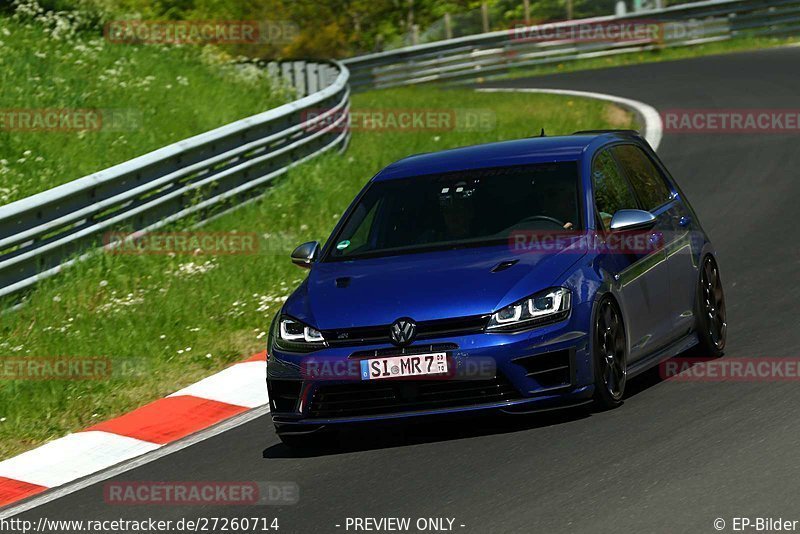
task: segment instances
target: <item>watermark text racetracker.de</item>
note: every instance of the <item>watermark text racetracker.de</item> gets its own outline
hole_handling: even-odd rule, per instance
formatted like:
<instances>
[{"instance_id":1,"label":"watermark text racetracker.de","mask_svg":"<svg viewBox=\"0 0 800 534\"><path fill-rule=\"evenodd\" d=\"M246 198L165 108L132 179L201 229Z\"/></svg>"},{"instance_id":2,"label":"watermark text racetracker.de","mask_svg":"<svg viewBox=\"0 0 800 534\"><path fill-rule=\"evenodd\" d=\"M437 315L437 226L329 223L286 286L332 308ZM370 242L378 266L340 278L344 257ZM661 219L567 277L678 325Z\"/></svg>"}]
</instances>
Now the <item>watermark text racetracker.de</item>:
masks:
<instances>
[{"instance_id":1,"label":"watermark text racetracker.de","mask_svg":"<svg viewBox=\"0 0 800 534\"><path fill-rule=\"evenodd\" d=\"M660 376L671 381L686 382L789 382L800 381L800 358L673 358L660 364L659 368Z\"/></svg>"},{"instance_id":2,"label":"watermark text racetracker.de","mask_svg":"<svg viewBox=\"0 0 800 534\"><path fill-rule=\"evenodd\" d=\"M95 132L108 131L117 132L138 130L142 125L142 115L140 111L135 109L93 108L1 108L0 113L0 131L33 132Z\"/></svg>"},{"instance_id":3,"label":"watermark text racetracker.de","mask_svg":"<svg viewBox=\"0 0 800 534\"><path fill-rule=\"evenodd\" d=\"M260 252L262 243L259 234L252 232L189 232L140 232L136 233L116 232L109 232L103 235L103 243L107 253L117 255L254 255Z\"/></svg>"},{"instance_id":4,"label":"watermark text racetracker.de","mask_svg":"<svg viewBox=\"0 0 800 534\"><path fill-rule=\"evenodd\" d=\"M496 113L492 109L472 108L383 108L340 110L331 108L307 109L300 115L307 131L343 131L347 129L354 131L379 132L419 132L423 131L438 132L461 132L490 131L496 129Z\"/></svg>"},{"instance_id":5,"label":"watermark text racetracker.de","mask_svg":"<svg viewBox=\"0 0 800 534\"><path fill-rule=\"evenodd\" d=\"M142 358L126 358L59 356L43 357L27 356L0 356L0 381L97 381L141 377L149 370L149 360Z\"/></svg>"},{"instance_id":6,"label":"watermark text racetracker.de","mask_svg":"<svg viewBox=\"0 0 800 534\"><path fill-rule=\"evenodd\" d=\"M665 247L678 243L687 243L693 240L702 240L702 235L696 232L686 231L635 230L629 231L577 230L564 229L562 230L515 230L509 235L508 244L512 251L516 253L552 254L561 253L583 254L589 252L597 253L631 255L645 255L662 250Z\"/></svg>"},{"instance_id":7,"label":"watermark text racetracker.de","mask_svg":"<svg viewBox=\"0 0 800 534\"><path fill-rule=\"evenodd\" d=\"M740 109L721 109L672 109L664 110L661 114L665 132L670 133L693 134L753 134L757 133L776 134L800 134L800 109L770 109L762 108Z\"/></svg>"},{"instance_id":8,"label":"watermark text racetracker.de","mask_svg":"<svg viewBox=\"0 0 800 534\"><path fill-rule=\"evenodd\" d=\"M104 34L107 41L117 44L177 44L181 45L230 44L289 44L299 35L299 26L292 21L219 20L132 20L114 20L105 25Z\"/></svg>"},{"instance_id":9,"label":"watermark text racetracker.de","mask_svg":"<svg viewBox=\"0 0 800 534\"><path fill-rule=\"evenodd\" d=\"M352 380L357 381L370 377L369 369L365 366L377 366L376 370L381 370L380 376L384 378L392 377L397 378L421 374L427 363L433 361L433 356L429 355L417 355L419 361L414 360L414 356L387 358L381 361L374 360L370 361L367 357L343 360L337 357L314 356L305 358L300 363L300 374L303 379L321 381L329 380L338 381ZM447 357L447 370L441 373L425 375L426 380L484 380L496 377L497 367L495 358L472 355L465 351L458 351Z\"/></svg>"},{"instance_id":10,"label":"watermark text racetracker.de","mask_svg":"<svg viewBox=\"0 0 800 534\"><path fill-rule=\"evenodd\" d=\"M131 232L112 231L104 234L102 238L105 253L112 255L185 256L277 255L286 256L293 250L299 237L291 233L271 233L238 231L218 232L188 231L164 232L149 232L145 231Z\"/></svg>"},{"instance_id":11,"label":"watermark text racetracker.de","mask_svg":"<svg viewBox=\"0 0 800 534\"><path fill-rule=\"evenodd\" d=\"M560 42L583 43L611 42L622 43L660 43L666 41L701 38L711 29L700 21L663 21L655 19L636 19L632 20L583 21L557 21L531 25L521 21L514 22L509 30L511 41L521 43Z\"/></svg>"},{"instance_id":12,"label":"watermark text racetracker.de","mask_svg":"<svg viewBox=\"0 0 800 534\"><path fill-rule=\"evenodd\" d=\"M104 500L108 505L137 506L167 505L172 506L219 506L230 505L234 506L255 505L296 505L300 497L299 487L295 482L253 481L163 481L127 482L115 481L104 484Z\"/></svg>"}]
</instances>

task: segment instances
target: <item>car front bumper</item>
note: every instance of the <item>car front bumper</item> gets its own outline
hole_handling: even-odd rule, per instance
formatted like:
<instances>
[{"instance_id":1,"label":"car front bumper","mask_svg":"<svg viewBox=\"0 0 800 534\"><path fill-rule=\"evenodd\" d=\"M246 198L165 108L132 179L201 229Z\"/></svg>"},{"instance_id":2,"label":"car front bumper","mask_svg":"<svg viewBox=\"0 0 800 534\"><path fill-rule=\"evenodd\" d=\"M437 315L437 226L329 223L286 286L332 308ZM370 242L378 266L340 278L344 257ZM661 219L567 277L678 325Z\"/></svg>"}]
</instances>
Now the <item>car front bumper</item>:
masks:
<instances>
[{"instance_id":1,"label":"car front bumper","mask_svg":"<svg viewBox=\"0 0 800 534\"><path fill-rule=\"evenodd\" d=\"M387 345L369 345L327 348L307 354L290 353L271 347L267 368L267 378L273 422L281 433L306 433L323 427L425 417L466 415L485 412L526 413L582 404L591 400L594 391L589 339L585 326L590 322L573 311L570 317L558 323L519 333L477 333L416 341L405 349L420 352L447 352L451 368L456 370L456 375L450 378L361 380L357 370L361 359L377 356L400 355L401 349Z\"/></svg>"}]
</instances>

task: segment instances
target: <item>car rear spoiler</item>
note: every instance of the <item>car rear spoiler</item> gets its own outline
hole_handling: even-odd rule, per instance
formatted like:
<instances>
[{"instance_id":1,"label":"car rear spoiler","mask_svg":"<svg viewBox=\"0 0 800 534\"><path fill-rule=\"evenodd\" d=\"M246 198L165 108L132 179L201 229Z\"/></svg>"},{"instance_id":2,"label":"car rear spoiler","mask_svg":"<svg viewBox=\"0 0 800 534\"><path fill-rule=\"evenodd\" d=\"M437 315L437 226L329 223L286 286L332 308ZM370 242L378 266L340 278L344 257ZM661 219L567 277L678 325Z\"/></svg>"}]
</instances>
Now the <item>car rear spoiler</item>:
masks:
<instances>
[{"instance_id":1,"label":"car rear spoiler","mask_svg":"<svg viewBox=\"0 0 800 534\"><path fill-rule=\"evenodd\" d=\"M586 130L574 132L572 135L595 135L612 133L614 134L627 135L639 137L642 137L639 131L631 129L600 129L596 130Z\"/></svg>"}]
</instances>

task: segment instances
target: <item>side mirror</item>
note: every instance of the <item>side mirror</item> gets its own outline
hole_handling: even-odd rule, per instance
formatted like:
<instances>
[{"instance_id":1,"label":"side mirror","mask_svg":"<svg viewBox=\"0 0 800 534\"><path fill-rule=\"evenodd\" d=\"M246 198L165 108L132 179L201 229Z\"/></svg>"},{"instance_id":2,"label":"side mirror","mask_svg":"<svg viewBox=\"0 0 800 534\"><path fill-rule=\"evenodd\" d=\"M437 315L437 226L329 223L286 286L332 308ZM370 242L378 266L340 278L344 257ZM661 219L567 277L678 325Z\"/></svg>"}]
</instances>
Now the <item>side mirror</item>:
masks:
<instances>
[{"instance_id":1,"label":"side mirror","mask_svg":"<svg viewBox=\"0 0 800 534\"><path fill-rule=\"evenodd\" d=\"M302 268L311 268L312 263L316 261L319 251L319 243L315 241L302 244L293 251L291 255L291 259L294 264Z\"/></svg>"},{"instance_id":2,"label":"side mirror","mask_svg":"<svg viewBox=\"0 0 800 534\"><path fill-rule=\"evenodd\" d=\"M614 213L610 225L611 232L638 230L644 230L652 228L656 222L656 218L650 212L636 209L623 209Z\"/></svg>"}]
</instances>

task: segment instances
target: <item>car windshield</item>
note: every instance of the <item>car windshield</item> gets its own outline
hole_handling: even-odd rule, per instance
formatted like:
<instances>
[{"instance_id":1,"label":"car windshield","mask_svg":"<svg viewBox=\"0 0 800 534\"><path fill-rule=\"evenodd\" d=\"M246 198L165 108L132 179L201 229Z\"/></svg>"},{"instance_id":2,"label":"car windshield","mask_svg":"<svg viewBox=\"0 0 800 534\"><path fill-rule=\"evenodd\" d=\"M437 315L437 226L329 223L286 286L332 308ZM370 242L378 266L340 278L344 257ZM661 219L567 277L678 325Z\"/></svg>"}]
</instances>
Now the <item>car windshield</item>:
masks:
<instances>
[{"instance_id":1,"label":"car windshield","mask_svg":"<svg viewBox=\"0 0 800 534\"><path fill-rule=\"evenodd\" d=\"M426 251L436 249L508 243L513 232L579 230L578 173L577 162L572 161L480 170L372 182L351 212L335 237L327 260L349 259Z\"/></svg>"}]
</instances>

